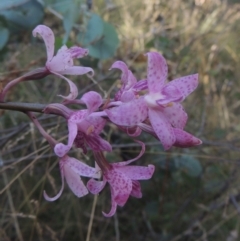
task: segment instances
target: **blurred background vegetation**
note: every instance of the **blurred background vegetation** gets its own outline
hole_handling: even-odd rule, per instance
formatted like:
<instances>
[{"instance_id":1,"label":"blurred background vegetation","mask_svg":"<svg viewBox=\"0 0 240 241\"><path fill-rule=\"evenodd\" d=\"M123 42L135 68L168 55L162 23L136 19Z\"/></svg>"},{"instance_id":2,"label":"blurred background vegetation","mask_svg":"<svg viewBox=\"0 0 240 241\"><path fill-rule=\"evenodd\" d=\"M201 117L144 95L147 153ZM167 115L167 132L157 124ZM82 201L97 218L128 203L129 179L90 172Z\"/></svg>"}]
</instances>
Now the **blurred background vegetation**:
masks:
<instances>
[{"instance_id":1,"label":"blurred background vegetation","mask_svg":"<svg viewBox=\"0 0 240 241\"><path fill-rule=\"evenodd\" d=\"M143 198L138 200L131 197L124 208L118 208L117 214L112 218L104 218L101 212L110 210L110 193L108 187L98 196L89 195L78 200L66 186L60 199L52 203L46 202L43 197L43 189L53 196L60 188L60 177L57 159L37 130L22 113L0 110L0 241L37 241L110 240L123 241L137 240L146 241L209 241L222 240L231 241L240 240L240 190L239 186L240 142L240 90L239 86L240 72L240 1L208 0L104 0L95 1L67 0L17 0L0 2L0 86L36 67L44 66L46 59L45 47L42 40L32 37L31 32L37 24L44 24L53 29L56 37L56 50L63 44L84 46L90 49L90 56L76 61L80 64L93 67L96 75L92 79L85 76L71 77L79 87L79 96L89 90L98 91L104 97L113 96L120 84L118 71L108 71L115 59L125 61L139 80L145 78L147 64L144 54L148 51L159 51L167 59L169 70L168 80L199 72L199 88L182 103L189 116L186 130L204 140L202 146L187 149L173 148L165 153L157 140L145 134L139 136L147 145L145 154L136 164L141 165L153 164L157 167L152 180L142 182ZM42 80L21 83L6 96L8 101L46 103L62 101L57 95L67 93L65 82L52 76ZM108 160L113 162L126 160L137 155L140 149L128 136L117 129L112 124L105 129L105 137L113 144L113 152L107 155ZM66 141L67 133L66 123L59 117L39 115L40 121L50 134L60 141ZM94 161L90 151L86 157L80 150L74 149L71 155L90 164Z\"/></svg>"}]
</instances>

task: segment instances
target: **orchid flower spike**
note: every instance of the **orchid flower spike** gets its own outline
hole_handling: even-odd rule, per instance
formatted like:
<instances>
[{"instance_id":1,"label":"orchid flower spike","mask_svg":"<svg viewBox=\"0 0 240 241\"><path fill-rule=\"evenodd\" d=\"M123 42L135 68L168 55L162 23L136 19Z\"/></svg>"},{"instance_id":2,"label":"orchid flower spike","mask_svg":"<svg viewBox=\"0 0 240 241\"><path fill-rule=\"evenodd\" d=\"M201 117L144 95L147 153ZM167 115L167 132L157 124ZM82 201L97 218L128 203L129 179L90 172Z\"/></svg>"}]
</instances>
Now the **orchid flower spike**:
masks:
<instances>
[{"instance_id":1,"label":"orchid flower spike","mask_svg":"<svg viewBox=\"0 0 240 241\"><path fill-rule=\"evenodd\" d=\"M187 114L180 103L182 101L191 93L195 90L198 84L198 75L196 74L182 77L174 80L166 84L167 72L167 64L163 56L156 52L148 52L148 72L147 77L148 93L143 97L138 98L122 104L116 107L106 110L105 111L112 122L120 126L129 127L138 126L148 118L155 133L162 144L165 150L167 150L177 142L176 138L176 134L173 128L182 129L185 127L188 118ZM201 144L201 141L197 143Z\"/></svg>"},{"instance_id":2,"label":"orchid flower spike","mask_svg":"<svg viewBox=\"0 0 240 241\"><path fill-rule=\"evenodd\" d=\"M111 145L106 141L100 137L100 133L101 133L106 123L105 119L101 117L101 113L95 112L102 104L102 98L97 92L91 91L83 95L81 99L86 105L88 109L76 111L72 112L68 118L68 128L69 132L68 139L68 144L59 143L55 146L54 151L60 157L64 157L71 148L74 142L77 148L81 148L86 155L87 150L85 144L86 143L92 150L97 151L111 151L112 149Z\"/></svg>"},{"instance_id":3,"label":"orchid flower spike","mask_svg":"<svg viewBox=\"0 0 240 241\"><path fill-rule=\"evenodd\" d=\"M100 156L100 158L96 160L100 167L103 166L106 168L102 168L103 176L103 181L97 181L93 179L90 179L87 184L87 187L90 192L94 194L99 194L105 186L107 182L109 183L111 192L111 198L112 206L110 211L108 214L104 212L103 213L104 216L109 217L113 216L116 211L117 205L124 206L128 199L130 195L137 198L141 198L142 196L141 188L140 184L138 180L147 180L151 178L154 172L155 168L153 165L148 165L147 167L139 166L126 166L139 159L143 154L145 150L145 146L143 142L136 141L141 144L142 148L141 152L136 158L127 161L115 163L104 165L100 165L104 162L108 162L104 159L104 155Z\"/></svg>"},{"instance_id":4,"label":"orchid flower spike","mask_svg":"<svg viewBox=\"0 0 240 241\"><path fill-rule=\"evenodd\" d=\"M59 163L61 176L62 184L62 186L58 194L53 197L49 197L46 192L45 189L43 194L45 199L48 201L54 201L58 199L61 195L63 191L64 187L64 177L69 187L72 191L77 197L81 197L87 195L88 191L86 187L82 181L80 177L81 176L95 178L100 178L101 173L98 168L95 168L91 167L84 163L74 158L73 158L66 155L65 156L61 158Z\"/></svg>"},{"instance_id":5,"label":"orchid flower spike","mask_svg":"<svg viewBox=\"0 0 240 241\"><path fill-rule=\"evenodd\" d=\"M90 72L94 73L93 69L88 67L74 66L73 59L78 58L84 57L88 54L88 50L80 47L74 46L68 49L65 44L60 48L54 57L54 44L55 40L54 35L51 29L44 25L39 25L32 31L34 38L38 34L42 37L45 43L47 52L47 61L45 66L47 70L51 73L60 77L61 78L65 79L68 83L70 87L70 93L67 97L61 96L67 100L72 100L76 98L78 94L77 86L70 80L62 75L82 75Z\"/></svg>"}]
</instances>

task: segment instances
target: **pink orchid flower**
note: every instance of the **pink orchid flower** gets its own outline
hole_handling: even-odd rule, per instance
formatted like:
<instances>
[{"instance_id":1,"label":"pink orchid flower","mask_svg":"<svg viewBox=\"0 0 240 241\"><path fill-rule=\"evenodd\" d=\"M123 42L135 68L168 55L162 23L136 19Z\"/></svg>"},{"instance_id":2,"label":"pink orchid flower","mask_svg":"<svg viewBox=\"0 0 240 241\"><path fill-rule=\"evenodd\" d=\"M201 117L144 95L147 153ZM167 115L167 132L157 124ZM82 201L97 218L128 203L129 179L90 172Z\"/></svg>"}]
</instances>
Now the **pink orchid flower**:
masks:
<instances>
[{"instance_id":1,"label":"pink orchid flower","mask_svg":"<svg viewBox=\"0 0 240 241\"><path fill-rule=\"evenodd\" d=\"M117 205L124 206L128 199L130 195L137 198L141 198L142 196L141 188L140 184L138 180L147 180L151 178L155 169L154 165L148 165L147 167L137 166L126 166L140 158L143 154L145 150L145 146L142 142L138 142L142 145L142 149L139 155L135 158L131 160L112 164L108 164L108 168L102 169L103 173L103 181L97 181L93 179L90 179L87 184L87 187L90 192L94 194L99 194L105 186L107 182L110 184L112 206L110 211L107 215L104 211L103 216L110 217L114 215L116 211Z\"/></svg>"},{"instance_id":2,"label":"pink orchid flower","mask_svg":"<svg viewBox=\"0 0 240 241\"><path fill-rule=\"evenodd\" d=\"M56 154L60 157L64 156L71 148L74 142L77 147L82 148L85 154L87 151L85 144L86 143L92 150L97 151L111 151L112 149L111 145L103 139L99 135L103 129L107 121L101 117L101 113L95 112L102 104L102 98L97 92L91 91L83 95L81 99L87 106L88 110L83 110L75 111L71 113L68 119L68 128L69 132L68 139L68 144L64 145L63 143L59 143L55 146L54 150Z\"/></svg>"},{"instance_id":3,"label":"pink orchid flower","mask_svg":"<svg viewBox=\"0 0 240 241\"><path fill-rule=\"evenodd\" d=\"M70 93L67 97L61 96L67 100L71 100L76 98L78 94L78 90L76 86L72 81L62 75L82 75L90 72L94 73L93 69L88 67L74 66L73 59L75 58L79 58L83 57L88 54L88 50L80 47L74 46L68 49L65 45L60 48L54 57L54 44L55 40L54 35L51 29L44 25L38 25L33 31L33 36L36 37L38 33L43 39L45 43L47 51L47 61L45 66L47 71L64 79L68 82L70 89Z\"/></svg>"},{"instance_id":4,"label":"pink orchid flower","mask_svg":"<svg viewBox=\"0 0 240 241\"><path fill-rule=\"evenodd\" d=\"M58 194L53 197L49 197L44 189L44 198L48 201L54 201L58 199L61 195L63 191L64 187L64 177L69 187L72 191L77 197L81 197L87 195L88 191L86 187L82 181L80 177L81 176L89 177L94 178L100 178L101 173L99 168L97 167L95 168L91 167L84 163L74 158L73 158L66 155L65 156L61 158L59 163L60 167L61 176L62 182L62 186Z\"/></svg>"},{"instance_id":5,"label":"pink orchid flower","mask_svg":"<svg viewBox=\"0 0 240 241\"><path fill-rule=\"evenodd\" d=\"M110 69L116 68L122 71L121 79L122 85L120 89L116 94L115 97L115 101L119 101L126 102L130 101L136 98L136 96L139 91L147 89L147 81L145 80L140 80L138 83L137 80L131 71L130 71L125 63L121 61L116 61L111 67Z\"/></svg>"},{"instance_id":6,"label":"pink orchid flower","mask_svg":"<svg viewBox=\"0 0 240 241\"><path fill-rule=\"evenodd\" d=\"M140 124L148 117L152 127L158 138L161 142L165 150L169 149L176 141L176 136L173 128L183 129L185 127L187 120L187 114L184 110L180 102L184 100L191 92L195 90L198 84L198 75L196 74L183 77L174 80L168 83L165 83L167 76L167 65L163 56L156 52L148 52L148 73L147 77L148 93L143 97L138 98L105 111L112 122L118 125L133 127Z\"/></svg>"}]
</instances>

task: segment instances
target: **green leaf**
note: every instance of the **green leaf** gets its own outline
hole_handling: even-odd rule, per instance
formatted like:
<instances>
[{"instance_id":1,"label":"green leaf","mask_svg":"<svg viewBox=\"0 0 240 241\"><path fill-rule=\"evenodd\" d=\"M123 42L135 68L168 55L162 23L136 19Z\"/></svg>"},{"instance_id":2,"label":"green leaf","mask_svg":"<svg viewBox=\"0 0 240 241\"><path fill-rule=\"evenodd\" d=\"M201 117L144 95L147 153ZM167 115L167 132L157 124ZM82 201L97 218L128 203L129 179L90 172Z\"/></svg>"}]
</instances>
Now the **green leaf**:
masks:
<instances>
[{"instance_id":1,"label":"green leaf","mask_svg":"<svg viewBox=\"0 0 240 241\"><path fill-rule=\"evenodd\" d=\"M63 25L65 32L62 42L62 44L66 44L69 38L70 33L72 29L80 14L80 7L81 1L77 0L60 0L62 1L56 0L51 0L53 1L47 0L49 1L45 1L46 6L48 6L55 10L56 12L60 13L63 17Z\"/></svg>"},{"instance_id":2,"label":"green leaf","mask_svg":"<svg viewBox=\"0 0 240 241\"><path fill-rule=\"evenodd\" d=\"M174 160L176 160L176 164L182 171L186 172L186 174L193 177L197 177L201 175L202 171L202 167L199 161L195 158L191 156L183 156L181 157Z\"/></svg>"},{"instance_id":3,"label":"green leaf","mask_svg":"<svg viewBox=\"0 0 240 241\"><path fill-rule=\"evenodd\" d=\"M0 26L0 49L1 51L6 44L9 38L9 30L7 28L3 27Z\"/></svg>"},{"instance_id":4,"label":"green leaf","mask_svg":"<svg viewBox=\"0 0 240 241\"><path fill-rule=\"evenodd\" d=\"M34 28L37 24L41 23L44 15L44 13L42 5L38 2L34 0L33 0L19 6L16 8L14 8L7 10L0 11L0 16L3 16L7 21L9 29L12 31L18 32L20 30L26 29L30 29Z\"/></svg>"},{"instance_id":5,"label":"green leaf","mask_svg":"<svg viewBox=\"0 0 240 241\"><path fill-rule=\"evenodd\" d=\"M90 44L84 45L88 48L89 52L89 55L96 58L101 59L107 59L113 56L119 44L119 41L117 33L114 27L110 24L106 22L103 22L103 34L99 40Z\"/></svg>"},{"instance_id":6,"label":"green leaf","mask_svg":"<svg viewBox=\"0 0 240 241\"><path fill-rule=\"evenodd\" d=\"M104 23L102 19L99 15L93 13L92 15L91 13L91 17L88 22L86 27L86 31L84 33L80 33L78 36L78 41L85 45L85 46L97 41L103 36L104 27Z\"/></svg>"},{"instance_id":7,"label":"green leaf","mask_svg":"<svg viewBox=\"0 0 240 241\"><path fill-rule=\"evenodd\" d=\"M14 7L14 8L18 7L18 6L30 1L31 0L1 0L0 5L0 11L2 10L6 10Z\"/></svg>"}]
</instances>

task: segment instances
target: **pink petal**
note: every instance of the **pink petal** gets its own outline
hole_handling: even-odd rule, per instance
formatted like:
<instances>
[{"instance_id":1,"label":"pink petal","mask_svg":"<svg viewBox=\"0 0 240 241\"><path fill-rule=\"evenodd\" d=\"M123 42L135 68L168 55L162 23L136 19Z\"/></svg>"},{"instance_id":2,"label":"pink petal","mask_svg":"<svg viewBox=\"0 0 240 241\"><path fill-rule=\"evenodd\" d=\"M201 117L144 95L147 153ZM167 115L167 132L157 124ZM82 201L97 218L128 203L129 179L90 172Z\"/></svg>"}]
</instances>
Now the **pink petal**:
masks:
<instances>
[{"instance_id":1,"label":"pink petal","mask_svg":"<svg viewBox=\"0 0 240 241\"><path fill-rule=\"evenodd\" d=\"M117 167L125 166L137 160L144 154L145 150L145 144L142 142L138 140L136 140L134 141L140 144L142 148L141 151L138 156L130 160L122 162L113 163L112 166Z\"/></svg>"},{"instance_id":2,"label":"pink petal","mask_svg":"<svg viewBox=\"0 0 240 241\"><path fill-rule=\"evenodd\" d=\"M39 33L42 38L43 38L47 51L47 61L49 61L53 58L54 52L54 44L55 40L54 35L51 29L48 27L44 25L38 25L33 31L32 33L35 38Z\"/></svg>"},{"instance_id":3,"label":"pink petal","mask_svg":"<svg viewBox=\"0 0 240 241\"><path fill-rule=\"evenodd\" d=\"M181 104L179 103L172 103L172 105L163 109L163 112L164 114L173 126L174 127L182 129L185 127L188 117L187 113L184 110Z\"/></svg>"},{"instance_id":4,"label":"pink petal","mask_svg":"<svg viewBox=\"0 0 240 241\"><path fill-rule=\"evenodd\" d=\"M173 128L175 136L176 136L176 140L174 144L174 146L181 147L183 148L190 147L202 144L202 141L189 133L186 132L180 129L174 128Z\"/></svg>"},{"instance_id":5,"label":"pink petal","mask_svg":"<svg viewBox=\"0 0 240 241\"><path fill-rule=\"evenodd\" d=\"M105 186L106 184L106 180L102 181L97 181L93 179L90 179L87 184L87 187L89 191L93 194L97 194L101 192Z\"/></svg>"},{"instance_id":6,"label":"pink petal","mask_svg":"<svg viewBox=\"0 0 240 241\"><path fill-rule=\"evenodd\" d=\"M191 93L197 88L198 84L198 74L192 74L194 75L185 76L174 80L170 82L169 83L168 85L176 86L182 93L184 97L188 96Z\"/></svg>"},{"instance_id":7,"label":"pink petal","mask_svg":"<svg viewBox=\"0 0 240 241\"><path fill-rule=\"evenodd\" d=\"M124 174L120 171L113 169L104 174L104 176L109 183L111 187L111 192L113 196L113 200L120 206L126 205L125 204L128 199L132 189L132 183L130 179Z\"/></svg>"},{"instance_id":8,"label":"pink petal","mask_svg":"<svg viewBox=\"0 0 240 241\"><path fill-rule=\"evenodd\" d=\"M121 79L124 84L127 84L128 74L128 66L122 61L117 61L115 62L114 62L110 69L110 70L114 68L120 69L122 72Z\"/></svg>"},{"instance_id":9,"label":"pink petal","mask_svg":"<svg viewBox=\"0 0 240 241\"><path fill-rule=\"evenodd\" d=\"M72 100L76 99L76 98L78 95L78 89L76 85L70 80L62 75L55 72L51 72L55 75L61 78L62 78L68 82L70 90L70 92L68 96L64 96L60 95L58 95L66 100Z\"/></svg>"},{"instance_id":10,"label":"pink petal","mask_svg":"<svg viewBox=\"0 0 240 241\"><path fill-rule=\"evenodd\" d=\"M121 101L123 102L127 102L131 101L135 99L135 94L131 88L130 90L126 91L123 92L120 98Z\"/></svg>"},{"instance_id":11,"label":"pink petal","mask_svg":"<svg viewBox=\"0 0 240 241\"><path fill-rule=\"evenodd\" d=\"M102 100L102 99L101 95L94 91L90 91L86 93L82 96L81 100L86 104L86 105L89 111L89 114L95 111L101 106L103 101Z\"/></svg>"},{"instance_id":12,"label":"pink petal","mask_svg":"<svg viewBox=\"0 0 240 241\"><path fill-rule=\"evenodd\" d=\"M137 92L148 89L148 83L146 79L142 80L141 80L136 83L133 87L133 89Z\"/></svg>"},{"instance_id":13,"label":"pink petal","mask_svg":"<svg viewBox=\"0 0 240 241\"><path fill-rule=\"evenodd\" d=\"M46 66L50 72L56 72L60 74L65 70L70 67L73 66L73 60L70 53L69 52L67 46L63 45L58 51L57 53L51 60L47 61Z\"/></svg>"},{"instance_id":14,"label":"pink petal","mask_svg":"<svg viewBox=\"0 0 240 241\"><path fill-rule=\"evenodd\" d=\"M167 104L171 102L175 102L183 100L183 94L181 92L176 86L170 85L169 86L168 84L163 87L162 92L163 97L157 101L158 104L163 105Z\"/></svg>"},{"instance_id":15,"label":"pink petal","mask_svg":"<svg viewBox=\"0 0 240 241\"><path fill-rule=\"evenodd\" d=\"M85 138L86 142L92 150L97 151L106 151L110 152L112 151L112 147L109 142L108 142L100 137L98 134L93 133L90 135L85 135Z\"/></svg>"},{"instance_id":16,"label":"pink petal","mask_svg":"<svg viewBox=\"0 0 240 241\"><path fill-rule=\"evenodd\" d=\"M174 144L176 139L174 134L173 129L171 125L162 112L149 108L149 113L148 113L151 124L155 132L162 144L165 150L168 150Z\"/></svg>"},{"instance_id":17,"label":"pink petal","mask_svg":"<svg viewBox=\"0 0 240 241\"><path fill-rule=\"evenodd\" d=\"M153 165L148 165L148 167L138 166L126 166L118 167L118 170L122 172L128 177L133 180L147 180L151 178L154 172L155 168Z\"/></svg>"},{"instance_id":18,"label":"pink petal","mask_svg":"<svg viewBox=\"0 0 240 241\"><path fill-rule=\"evenodd\" d=\"M93 76L94 75L94 71L93 69L89 67L76 66L73 66L69 67L59 73L66 75L83 75L90 72L92 73L89 75Z\"/></svg>"},{"instance_id":19,"label":"pink petal","mask_svg":"<svg viewBox=\"0 0 240 241\"><path fill-rule=\"evenodd\" d=\"M100 178L101 174L99 171L92 167L91 167L84 163L74 158L70 157L69 156L66 160L66 165L71 168L74 172L81 176L96 178Z\"/></svg>"},{"instance_id":20,"label":"pink petal","mask_svg":"<svg viewBox=\"0 0 240 241\"><path fill-rule=\"evenodd\" d=\"M142 198L141 186L139 182L140 181L133 180L132 183L132 191L130 195L136 198Z\"/></svg>"},{"instance_id":21,"label":"pink petal","mask_svg":"<svg viewBox=\"0 0 240 241\"><path fill-rule=\"evenodd\" d=\"M104 212L102 212L105 217L112 217L115 213L117 208L117 204L114 200L114 198L112 195L111 205L111 209L109 213L108 214Z\"/></svg>"},{"instance_id":22,"label":"pink petal","mask_svg":"<svg viewBox=\"0 0 240 241\"><path fill-rule=\"evenodd\" d=\"M149 52L148 54L147 52L148 58L148 70L147 77L149 93L152 93L161 92L162 89L164 85L165 81L167 77L168 70L166 61L163 56L156 52Z\"/></svg>"},{"instance_id":23,"label":"pink petal","mask_svg":"<svg viewBox=\"0 0 240 241\"><path fill-rule=\"evenodd\" d=\"M88 110L78 110L80 111L76 111L70 116L69 121L69 122L76 123L76 124L81 123L84 119L85 121L86 117L90 114L88 114Z\"/></svg>"},{"instance_id":24,"label":"pink petal","mask_svg":"<svg viewBox=\"0 0 240 241\"><path fill-rule=\"evenodd\" d=\"M68 50L71 55L72 58L81 58L87 55L88 55L89 52L88 49L83 48L76 46L74 46L68 49Z\"/></svg>"},{"instance_id":25,"label":"pink petal","mask_svg":"<svg viewBox=\"0 0 240 241\"><path fill-rule=\"evenodd\" d=\"M56 195L53 197L52 198L48 196L45 190L44 190L43 194L45 199L48 201L54 201L58 199L61 195L63 191L64 187L64 172L62 166L61 159L60 162L60 167L61 179L62 185L60 190L57 195Z\"/></svg>"},{"instance_id":26,"label":"pink petal","mask_svg":"<svg viewBox=\"0 0 240 241\"><path fill-rule=\"evenodd\" d=\"M79 175L73 171L71 167L67 163L63 165L64 173L66 181L68 184L68 185L72 191L77 197L81 197L86 195L87 193L88 195L88 191L86 187L82 181Z\"/></svg>"},{"instance_id":27,"label":"pink petal","mask_svg":"<svg viewBox=\"0 0 240 241\"><path fill-rule=\"evenodd\" d=\"M75 139L77 135L78 129L76 124L69 121L68 122L68 128L69 132L68 137L68 143L69 144L65 145L61 143L56 144L54 148L54 151L57 156L62 157L69 151L72 146Z\"/></svg>"},{"instance_id":28,"label":"pink petal","mask_svg":"<svg viewBox=\"0 0 240 241\"><path fill-rule=\"evenodd\" d=\"M143 121L147 118L147 107L145 102L143 98L139 98L139 99L134 100L123 104L118 107L114 107L110 109L105 110L110 120L114 123L118 125L127 126L134 126Z\"/></svg>"},{"instance_id":29,"label":"pink petal","mask_svg":"<svg viewBox=\"0 0 240 241\"><path fill-rule=\"evenodd\" d=\"M101 117L96 116L92 115L88 115L90 116L86 117L86 121L88 121L94 128L94 133L96 134L100 134L102 131L107 121Z\"/></svg>"},{"instance_id":30,"label":"pink petal","mask_svg":"<svg viewBox=\"0 0 240 241\"><path fill-rule=\"evenodd\" d=\"M137 82L137 79L136 78L130 70L128 72L128 76L127 83L125 89L127 90L134 86Z\"/></svg>"}]
</instances>

